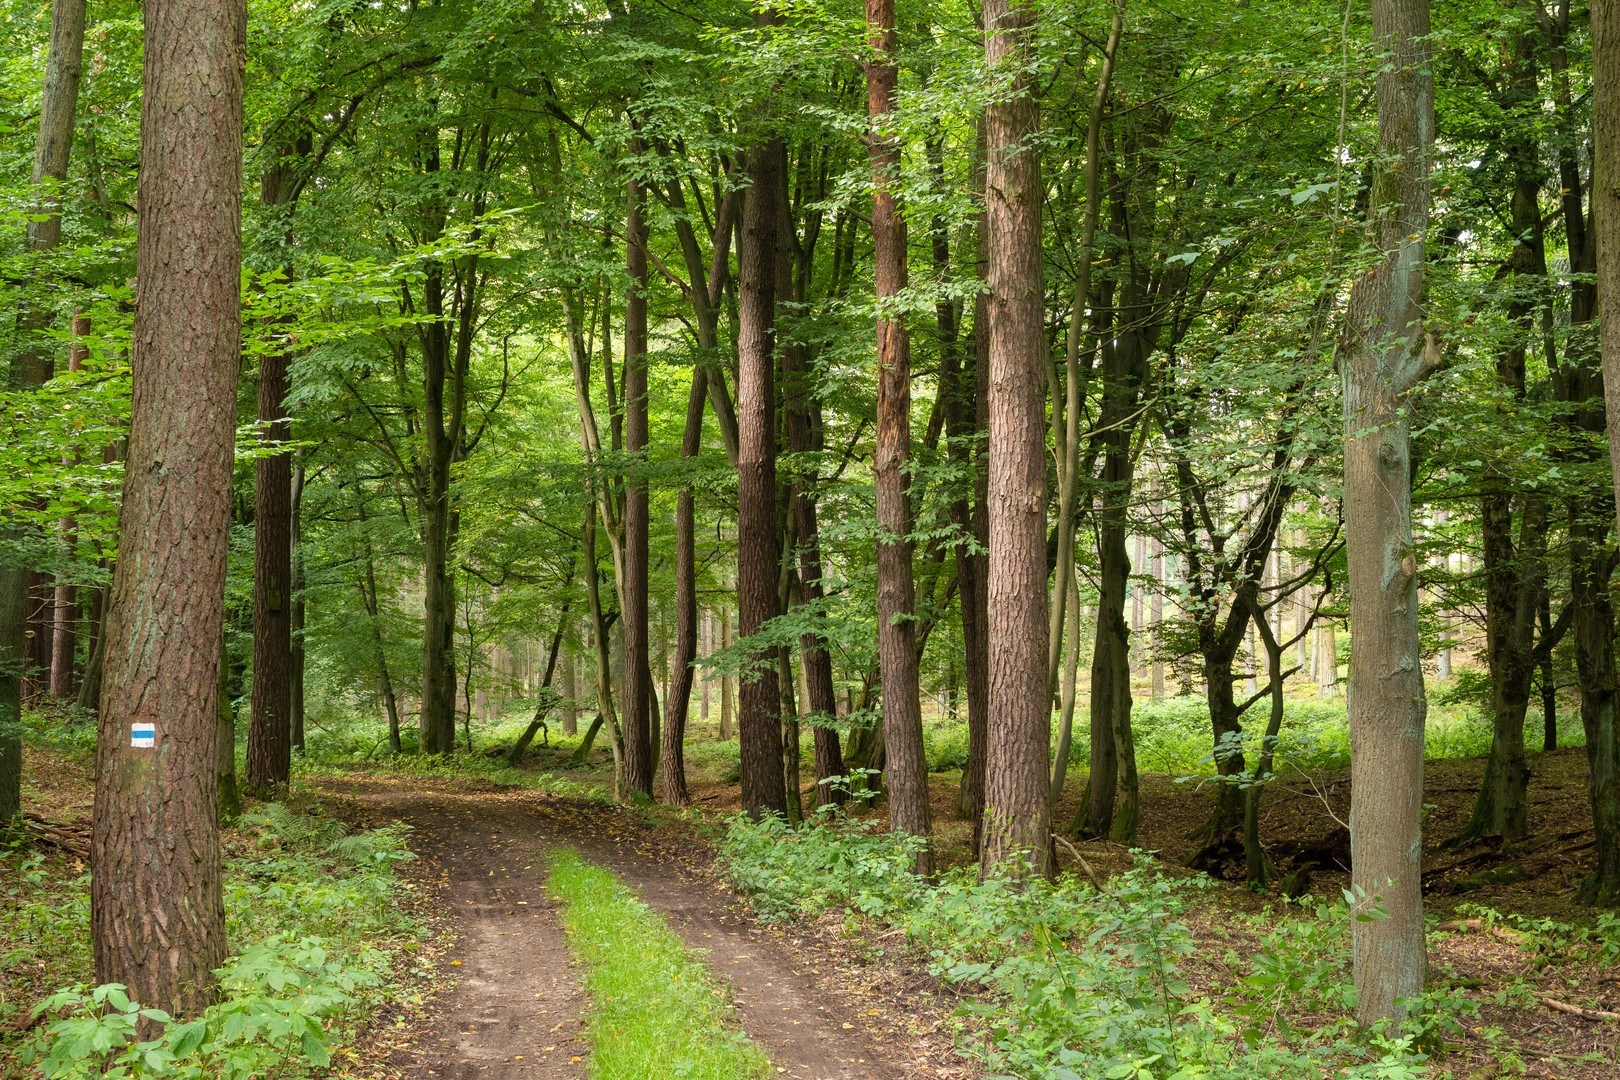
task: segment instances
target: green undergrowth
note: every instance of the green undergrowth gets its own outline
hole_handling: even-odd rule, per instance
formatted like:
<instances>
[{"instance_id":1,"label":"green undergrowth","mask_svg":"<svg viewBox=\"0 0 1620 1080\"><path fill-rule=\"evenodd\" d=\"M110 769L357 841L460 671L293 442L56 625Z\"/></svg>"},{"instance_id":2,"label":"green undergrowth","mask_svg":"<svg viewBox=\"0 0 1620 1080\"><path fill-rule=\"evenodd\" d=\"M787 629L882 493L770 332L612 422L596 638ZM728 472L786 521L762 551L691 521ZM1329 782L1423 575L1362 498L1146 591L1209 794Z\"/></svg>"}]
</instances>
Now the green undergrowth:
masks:
<instances>
[{"instance_id":1,"label":"green undergrowth","mask_svg":"<svg viewBox=\"0 0 1620 1080\"><path fill-rule=\"evenodd\" d=\"M1133 701L1131 715L1138 765L1142 771L1177 776L1199 776L1215 774L1208 705L1200 695L1155 701ZM1279 758L1308 770L1349 766L1348 717L1343 698L1289 697L1285 704L1285 717L1276 751ZM1437 692L1431 699L1425 727L1427 757L1432 760L1478 757L1489 753L1492 729L1483 712L1471 699ZM925 750L932 772L964 768L968 758L968 730L965 721L943 721L925 725ZM1264 727L1264 701L1245 716L1244 749L1251 756L1257 752ZM1076 735L1071 744L1070 762L1083 769L1089 765L1089 749L1083 709L1076 718ZM1578 717L1570 714L1560 720L1560 746L1585 744ZM1540 728L1527 726L1527 737L1533 740L1530 750L1540 750ZM1052 745L1056 752L1057 725L1054 719Z\"/></svg>"},{"instance_id":2,"label":"green undergrowth","mask_svg":"<svg viewBox=\"0 0 1620 1080\"><path fill-rule=\"evenodd\" d=\"M69 984L39 1001L7 1001L3 1006L11 1023L30 1010L37 1021L27 1036L14 1036L1 1053L43 1077L300 1077L328 1067L334 1046L344 1042L368 1013L384 1001L407 1004L392 975L427 934L399 905L394 865L412 857L404 845L404 825L353 833L315 807L302 811L266 803L225 833L224 888L227 939L233 954L218 972L221 999L198 1017L180 1020L130 1001L123 985L90 986L88 873L62 888L29 891L49 871L36 855L17 855L18 886L0 916L0 938L14 946L0 964L34 964ZM135 1030L140 1017L158 1023L159 1035L142 1041Z\"/></svg>"},{"instance_id":3,"label":"green undergrowth","mask_svg":"<svg viewBox=\"0 0 1620 1080\"><path fill-rule=\"evenodd\" d=\"M727 989L713 981L704 965L662 921L610 873L581 859L576 852L562 848L550 858L550 894L562 903L570 945L587 968L586 986L590 997L591 1076L597 1080L753 1080L775 1074L764 1054L730 1023Z\"/></svg>"},{"instance_id":4,"label":"green undergrowth","mask_svg":"<svg viewBox=\"0 0 1620 1080\"><path fill-rule=\"evenodd\" d=\"M1196 940L1188 925L1202 892L1219 887L1203 876L1171 879L1145 856L1101 889L1067 874L1055 882L977 881L975 867L953 872L932 883L909 875L915 841L850 822L793 828L773 818L756 824L738 817L722 843L722 866L764 919L808 917L842 909L850 937L871 941L870 918L901 929L934 975L967 991L961 1052L979 1058L995 1075L1033 1080L1191 1080L1196 1077L1400 1078L1430 1075L1426 1053L1465 1026L1479 1030L1479 1000L1455 988L1437 990L1409 1004L1414 1017L1403 1029L1356 1030L1350 947L1350 920L1381 917L1375 901L1310 903L1258 914L1221 910L1222 940ZM1620 962L1620 920L1602 919L1590 931L1508 919L1526 946L1601 964ZM1197 981L1187 960L1197 951L1216 950L1230 979L1211 982L1207 963ZM1534 1004L1528 985L1498 989ZM1505 1067L1516 1059L1511 1047L1500 1048Z\"/></svg>"}]
</instances>

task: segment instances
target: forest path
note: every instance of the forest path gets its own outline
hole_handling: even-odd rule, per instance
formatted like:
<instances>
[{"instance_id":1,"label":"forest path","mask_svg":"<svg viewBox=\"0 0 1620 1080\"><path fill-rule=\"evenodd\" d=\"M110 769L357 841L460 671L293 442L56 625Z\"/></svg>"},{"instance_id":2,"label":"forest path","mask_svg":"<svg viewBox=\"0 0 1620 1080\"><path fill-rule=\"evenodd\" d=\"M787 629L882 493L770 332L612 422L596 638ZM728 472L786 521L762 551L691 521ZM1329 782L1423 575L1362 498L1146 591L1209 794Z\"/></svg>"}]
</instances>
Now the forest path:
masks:
<instances>
[{"instance_id":1,"label":"forest path","mask_svg":"<svg viewBox=\"0 0 1620 1080\"><path fill-rule=\"evenodd\" d=\"M317 786L324 798L343 804L339 816L368 826L398 819L413 826L412 848L444 882L446 905L459 933L457 948L444 960L459 985L443 1002L439 1028L420 1041L415 1060L395 1059L403 1077L517 1080L585 1077L589 1054L580 971L571 961L557 908L544 893L545 860L552 847L565 844L620 876L692 947L703 951L716 980L730 983L738 1020L748 1035L770 1056L784 1080L883 1080L941 1073L898 1067L883 1055L859 1015L822 987L818 973L753 921L729 891L698 874L699 846L644 822L636 812L518 789L468 790L468 786L410 777L370 777L325 779Z\"/></svg>"}]
</instances>

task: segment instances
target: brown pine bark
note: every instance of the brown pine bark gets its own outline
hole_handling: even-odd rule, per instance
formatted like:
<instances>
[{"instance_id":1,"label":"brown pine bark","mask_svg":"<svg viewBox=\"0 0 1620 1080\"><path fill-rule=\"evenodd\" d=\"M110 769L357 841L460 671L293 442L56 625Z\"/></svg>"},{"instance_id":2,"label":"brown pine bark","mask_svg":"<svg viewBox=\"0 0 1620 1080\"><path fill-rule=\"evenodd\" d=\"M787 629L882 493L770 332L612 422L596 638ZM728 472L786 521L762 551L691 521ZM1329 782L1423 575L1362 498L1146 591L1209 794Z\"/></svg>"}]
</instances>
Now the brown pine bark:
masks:
<instances>
[{"instance_id":1,"label":"brown pine bark","mask_svg":"<svg viewBox=\"0 0 1620 1080\"><path fill-rule=\"evenodd\" d=\"M1379 166L1373 182L1369 232L1383 260L1351 288L1339 350L1344 390L1345 458L1344 496L1352 634L1350 713L1352 803L1350 817L1354 886L1380 901L1389 918L1351 921L1358 1018L1364 1025L1406 1013L1397 1001L1422 994L1427 971L1420 871L1426 701L1420 660L1416 560L1412 545L1410 423L1403 406L1406 393L1424 377L1425 343L1420 305L1429 204L1429 156L1434 137L1434 87L1427 41L1430 25L1428 0L1373 0L1371 11L1376 45L1385 58L1376 79Z\"/></svg>"},{"instance_id":2,"label":"brown pine bark","mask_svg":"<svg viewBox=\"0 0 1620 1080\"><path fill-rule=\"evenodd\" d=\"M133 399L121 518L121 546L107 620L107 653L97 740L91 921L96 983L122 982L137 1001L183 1017L206 1006L226 951L217 819L218 701L240 334L239 297L241 162L246 5L175 0L145 8L136 306L132 359ZM143 726L154 730L152 747L133 736Z\"/></svg>"},{"instance_id":3,"label":"brown pine bark","mask_svg":"<svg viewBox=\"0 0 1620 1080\"><path fill-rule=\"evenodd\" d=\"M761 137L748 152L749 188L745 199L739 261L737 410L739 435L738 472L738 633L747 638L775 615L779 558L776 513L774 342L775 269L780 143L773 137ZM750 669L740 676L738 728L740 741L742 807L755 820L767 812L786 817L787 807L782 765L782 739L775 658L770 649L760 649L750 656ZM763 9L757 19L768 26L775 16Z\"/></svg>"},{"instance_id":4,"label":"brown pine bark","mask_svg":"<svg viewBox=\"0 0 1620 1080\"><path fill-rule=\"evenodd\" d=\"M981 876L1015 871L1044 877L1050 871L1050 713L1047 663L1045 391L1040 159L1028 144L1039 125L1038 108L1021 75L1034 22L1033 9L1007 0L984 0L987 63L997 81L996 98L986 109L987 161L989 392L989 704L985 826L981 848Z\"/></svg>"},{"instance_id":5,"label":"brown pine bark","mask_svg":"<svg viewBox=\"0 0 1620 1080\"><path fill-rule=\"evenodd\" d=\"M623 612L621 630L623 637L623 726L627 790L651 796L653 791L653 750L649 724L651 683L649 662L648 605L649 497L646 478L631 477L625 487ZM647 228L643 218L643 193L639 181L629 180L626 222L626 269L629 280L624 318L624 389L625 449L632 462L645 455L648 442L647 364Z\"/></svg>"},{"instance_id":6,"label":"brown pine bark","mask_svg":"<svg viewBox=\"0 0 1620 1080\"><path fill-rule=\"evenodd\" d=\"M923 747L910 534L911 528L906 471L910 456L910 337L901 315L887 308L907 286L906 225L896 187L901 155L899 140L885 129L886 117L892 111L898 82L894 0L866 0L867 42L873 53L866 65L870 133L869 156L873 180L872 230L875 286L879 310L877 329L878 391L874 470L879 537L877 547L877 613L890 828L926 839L930 833L926 759ZM920 875L932 873L932 848L925 844L918 852L915 868Z\"/></svg>"}]
</instances>

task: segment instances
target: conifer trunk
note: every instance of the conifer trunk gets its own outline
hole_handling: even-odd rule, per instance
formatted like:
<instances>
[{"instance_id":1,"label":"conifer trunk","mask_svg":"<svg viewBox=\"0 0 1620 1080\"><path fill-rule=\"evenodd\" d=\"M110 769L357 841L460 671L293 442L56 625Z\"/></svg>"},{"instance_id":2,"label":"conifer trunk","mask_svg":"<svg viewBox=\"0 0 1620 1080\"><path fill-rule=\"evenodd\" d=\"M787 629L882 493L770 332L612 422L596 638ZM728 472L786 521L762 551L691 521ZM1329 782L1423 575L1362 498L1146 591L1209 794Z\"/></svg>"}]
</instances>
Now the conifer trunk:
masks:
<instances>
[{"instance_id":1,"label":"conifer trunk","mask_svg":"<svg viewBox=\"0 0 1620 1080\"><path fill-rule=\"evenodd\" d=\"M923 746L910 533L911 529L906 470L910 457L910 342L902 315L887 308L907 286L907 226L895 187L901 154L900 143L884 126L893 107L898 82L894 0L866 0L868 43L873 53L866 66L870 126L869 153L873 179L874 274L879 313L877 328L878 390L874 471L879 538L877 546L877 634L881 664L883 726L889 791L888 812L890 829L926 839L931 832L926 759ZM914 868L919 875L932 873L932 849L927 842L918 851Z\"/></svg>"},{"instance_id":2,"label":"conifer trunk","mask_svg":"<svg viewBox=\"0 0 1620 1080\"><path fill-rule=\"evenodd\" d=\"M214 975L226 956L218 832L219 682L240 343L240 197L246 12L241 2L170 0L145 7L136 305L132 358L133 398L121 518L121 546L107 622L105 678L98 726L91 915L95 981L125 983L133 999L183 1018L199 1012L213 997Z\"/></svg>"},{"instance_id":3,"label":"conifer trunk","mask_svg":"<svg viewBox=\"0 0 1620 1080\"><path fill-rule=\"evenodd\" d=\"M774 325L777 206L781 146L776 138L763 134L748 151L749 188L745 199L739 259L737 412L739 436L738 469L738 632L743 639L754 635L765 622L775 616L779 562L776 512L776 454L774 366ZM782 764L782 738L775 658L771 650L756 648L750 656L749 669L740 676L738 725L740 742L742 807L755 821L767 812L785 817L787 810ZM766 8L756 16L761 26L771 25L777 17Z\"/></svg>"},{"instance_id":4,"label":"conifer trunk","mask_svg":"<svg viewBox=\"0 0 1620 1080\"><path fill-rule=\"evenodd\" d=\"M981 852L981 877L1010 872L1046 876L1050 868L1050 717L1047 660L1044 304L1042 262L1040 160L1031 140L1039 128L1038 108L1022 74L1034 25L1034 9L1006 0L984 0L987 64L997 80L996 98L986 109L987 162L989 393L989 660L985 822Z\"/></svg>"},{"instance_id":5,"label":"conifer trunk","mask_svg":"<svg viewBox=\"0 0 1620 1080\"><path fill-rule=\"evenodd\" d=\"M648 606L649 494L646 479L632 476L626 485L624 517L624 580L622 584L623 684L623 729L625 744L625 778L628 791L653 795L653 750L649 725L651 684L649 662ZM646 454L648 440L647 364L647 228L643 219L643 195L640 183L632 179L628 184L628 206L626 218L626 271L629 282L626 298L624 330L624 390L625 448L633 467Z\"/></svg>"}]
</instances>

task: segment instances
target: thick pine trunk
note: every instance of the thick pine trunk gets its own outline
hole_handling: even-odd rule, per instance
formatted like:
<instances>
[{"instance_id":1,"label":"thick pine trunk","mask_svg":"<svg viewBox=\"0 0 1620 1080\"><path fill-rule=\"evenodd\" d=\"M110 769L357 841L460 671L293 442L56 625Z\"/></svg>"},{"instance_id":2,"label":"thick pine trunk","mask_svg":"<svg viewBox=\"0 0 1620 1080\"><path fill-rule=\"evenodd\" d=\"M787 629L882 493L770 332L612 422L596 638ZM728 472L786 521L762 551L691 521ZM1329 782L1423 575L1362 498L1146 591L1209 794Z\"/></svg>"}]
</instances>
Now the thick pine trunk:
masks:
<instances>
[{"instance_id":1,"label":"thick pine trunk","mask_svg":"<svg viewBox=\"0 0 1620 1080\"><path fill-rule=\"evenodd\" d=\"M1406 1014L1399 1002L1422 994L1427 970L1421 888L1422 818L1426 700L1420 660L1416 560L1412 539L1410 425L1404 396L1419 381L1426 352L1420 306L1429 202L1429 156L1434 137L1434 92L1428 44L1429 0L1373 0L1372 19L1377 48L1388 54L1376 78L1381 165L1372 185L1370 240L1385 257L1352 287L1339 352L1343 384L1345 443L1344 507L1351 602L1352 650L1350 700L1352 885L1366 895L1357 907L1369 907L1376 895L1389 917L1351 923L1358 1016L1363 1024Z\"/></svg>"},{"instance_id":2,"label":"thick pine trunk","mask_svg":"<svg viewBox=\"0 0 1620 1080\"><path fill-rule=\"evenodd\" d=\"M239 355L240 210L245 4L182 2L146 7L136 306L132 359L133 399L121 518L121 544L106 632L107 659L98 728L91 915L95 981L126 984L133 999L180 1017L194 1015L211 1001L214 973L226 956L218 835L219 685Z\"/></svg>"},{"instance_id":3,"label":"thick pine trunk","mask_svg":"<svg viewBox=\"0 0 1620 1080\"><path fill-rule=\"evenodd\" d=\"M623 732L625 744L625 777L627 790L651 796L653 792L653 748L649 724L651 683L649 663L648 593L649 495L646 479L632 476L626 486L624 518L624 574L622 588L623 680ZM628 208L626 218L626 269L629 285L626 296L624 331L624 403L626 451L633 463L645 455L648 442L647 362L647 229L643 219L643 198L640 184L633 180L628 183Z\"/></svg>"},{"instance_id":4,"label":"thick pine trunk","mask_svg":"<svg viewBox=\"0 0 1620 1080\"><path fill-rule=\"evenodd\" d=\"M868 43L874 52L866 67L869 115L873 126L868 148L873 178L872 226L876 296L879 307L877 330L878 389L874 472L879 539L877 546L877 606L883 718L889 792L888 813L890 829L924 838L930 835L927 765L923 747L913 581L906 468L910 459L910 343L903 317L887 308L907 286L906 224L895 186L901 154L899 142L883 127L894 108L897 79L894 0L866 0ZM918 851L915 868L919 874L932 873L932 849L926 844Z\"/></svg>"},{"instance_id":5,"label":"thick pine trunk","mask_svg":"<svg viewBox=\"0 0 1620 1080\"><path fill-rule=\"evenodd\" d=\"M1004 0L984 0L988 67L1000 82L995 99L986 109L987 160L989 392L989 642L986 819L981 847L981 877L1007 872L1046 876L1050 868L1050 708L1047 664L1045 390L1040 160L1032 140L1039 126L1038 107L1022 76L1035 15L1031 8Z\"/></svg>"}]
</instances>

